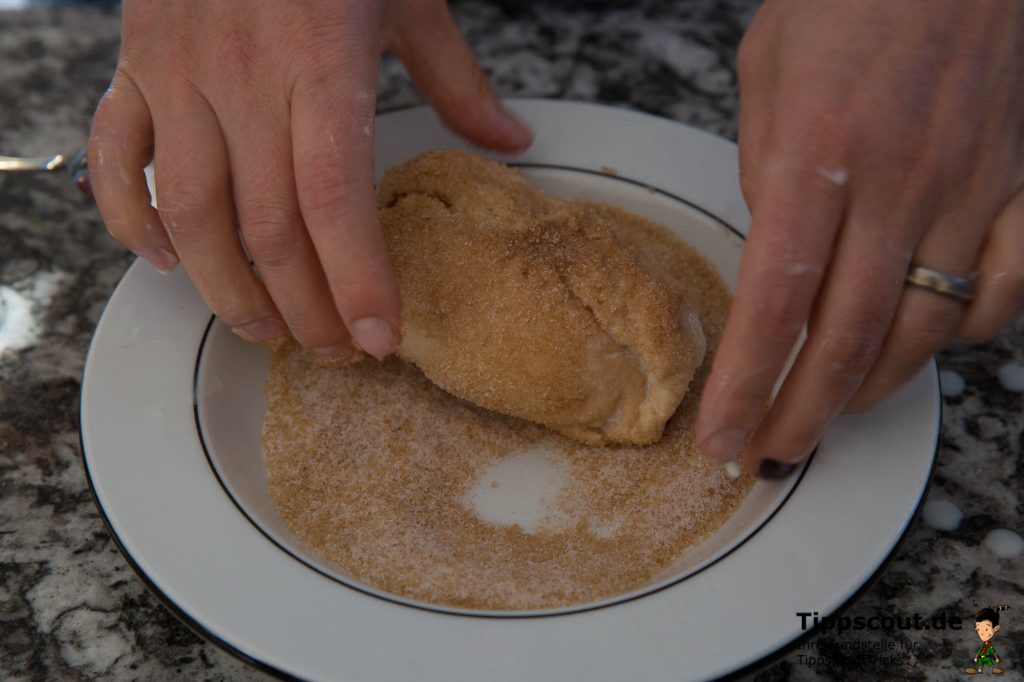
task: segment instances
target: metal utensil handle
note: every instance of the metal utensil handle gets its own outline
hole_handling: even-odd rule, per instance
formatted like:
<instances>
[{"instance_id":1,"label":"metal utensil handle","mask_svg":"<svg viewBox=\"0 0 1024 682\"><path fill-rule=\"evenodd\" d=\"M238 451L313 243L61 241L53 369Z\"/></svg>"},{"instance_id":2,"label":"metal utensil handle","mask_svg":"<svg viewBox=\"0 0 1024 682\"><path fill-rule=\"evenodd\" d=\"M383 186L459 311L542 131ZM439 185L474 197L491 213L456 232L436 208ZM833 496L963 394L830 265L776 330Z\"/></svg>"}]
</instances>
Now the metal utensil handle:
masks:
<instances>
[{"instance_id":1,"label":"metal utensil handle","mask_svg":"<svg viewBox=\"0 0 1024 682\"><path fill-rule=\"evenodd\" d=\"M92 193L87 164L86 149L84 147L73 156L69 158L62 154L40 157L16 157L0 156L0 171L15 172L43 172L61 170L66 170L80 191L91 199Z\"/></svg>"},{"instance_id":2,"label":"metal utensil handle","mask_svg":"<svg viewBox=\"0 0 1024 682\"><path fill-rule=\"evenodd\" d=\"M65 156L61 154L42 157L16 157L0 156L0 171L25 172L50 171L61 169L65 166L66 162Z\"/></svg>"}]
</instances>

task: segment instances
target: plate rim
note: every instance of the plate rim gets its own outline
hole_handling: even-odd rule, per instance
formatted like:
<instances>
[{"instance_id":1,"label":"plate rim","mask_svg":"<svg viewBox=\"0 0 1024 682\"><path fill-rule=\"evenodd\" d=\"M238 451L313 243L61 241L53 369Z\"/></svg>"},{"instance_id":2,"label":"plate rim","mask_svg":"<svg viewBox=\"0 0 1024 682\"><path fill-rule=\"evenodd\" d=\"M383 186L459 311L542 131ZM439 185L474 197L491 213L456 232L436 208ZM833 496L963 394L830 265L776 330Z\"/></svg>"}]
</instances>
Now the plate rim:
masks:
<instances>
[{"instance_id":1,"label":"plate rim","mask_svg":"<svg viewBox=\"0 0 1024 682\"><path fill-rule=\"evenodd\" d=\"M204 431L200 405L200 382L208 340L218 318L211 314L197 348L193 368L193 414L198 441L209 466L220 486L236 508L250 524L280 550L310 570L345 587L369 596L407 607L459 616L483 618L522 619L566 616L609 607L646 597L679 584L709 569L739 549L761 531L780 512L796 491L803 480L817 453L817 446L807 458L799 463L797 471L784 482L790 487L764 517L738 541L708 560L704 560L678 577L663 579L653 585L580 605L520 611L477 610L435 605L390 594L359 581L347 581L311 563L284 544L254 518L236 496L215 462ZM707 217L742 242L747 241L744 233L723 218L689 200L661 188L654 188L631 178L569 165L534 162L508 163L508 165L517 168L564 171L601 177L607 180L622 182L669 198Z\"/></svg>"},{"instance_id":2,"label":"plate rim","mask_svg":"<svg viewBox=\"0 0 1024 682\"><path fill-rule=\"evenodd\" d=\"M138 561L128 550L123 538L119 535L101 502L89 463L89 456L86 446L86 396L89 361L93 358L99 332L117 292L137 267L134 263L121 279L104 309L91 338L85 364L79 404L80 413L79 438L83 465L91 494L111 537L131 567L158 599L187 626L203 638L220 646L240 659L269 674L289 679L301 679L239 648L211 630L186 611L147 574ZM942 408L941 395L935 390L935 410L928 413L935 418L934 440L927 475L917 494L911 513L903 519L899 534L867 578L860 582L846 598L829 612L835 614L845 609L859 598L885 570L908 536L929 489L936 464L942 429ZM685 128L688 135L698 135L720 142L729 143L705 131L654 115L623 108L588 103L538 99L518 99L511 102L567 107L600 108L634 116L641 116ZM816 633L818 627L812 627L782 645L735 670L729 671L722 679L732 679L761 667L783 655ZM386 113L397 113L429 109L423 106L411 106ZM933 359L931 369L937 381L938 371L937 364ZM728 220L713 214L720 222L730 225ZM843 591L849 589L850 585L843 585Z\"/></svg>"},{"instance_id":3,"label":"plate rim","mask_svg":"<svg viewBox=\"0 0 1024 682\"><path fill-rule=\"evenodd\" d=\"M135 574L166 609L181 623L203 641L212 643L240 661L278 679L301 682L302 678L278 668L251 655L214 633L189 614L154 583L129 552L113 527L97 495L85 456L85 447L80 428L79 433L80 457L84 468L91 498L98 510L104 525L119 551ZM905 544L918 519L933 481L941 439L941 426L934 444L934 454L926 482L916 506L903 531L885 558L863 584L841 604L832 611L822 615L834 617L842 614L874 586ZM820 633L824 621L820 621L781 647L744 666L716 679L722 682L739 679L744 676L761 670L783 658L802 644ZM934 371L937 378L939 370L937 363L933 359ZM943 407L939 400L940 426Z\"/></svg>"}]
</instances>

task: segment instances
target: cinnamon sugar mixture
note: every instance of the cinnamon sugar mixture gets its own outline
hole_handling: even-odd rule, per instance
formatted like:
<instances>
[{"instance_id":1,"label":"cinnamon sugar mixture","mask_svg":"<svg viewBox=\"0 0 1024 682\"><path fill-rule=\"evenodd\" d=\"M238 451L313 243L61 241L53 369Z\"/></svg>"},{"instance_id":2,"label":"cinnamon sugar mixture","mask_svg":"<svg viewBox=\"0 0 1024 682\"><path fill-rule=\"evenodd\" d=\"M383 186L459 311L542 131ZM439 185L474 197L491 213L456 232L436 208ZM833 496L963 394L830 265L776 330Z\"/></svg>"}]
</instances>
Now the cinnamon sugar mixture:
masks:
<instances>
[{"instance_id":1,"label":"cinnamon sugar mixture","mask_svg":"<svg viewBox=\"0 0 1024 682\"><path fill-rule=\"evenodd\" d=\"M560 607L608 598L639 587L712 532L738 507L753 481L746 475L735 481L699 456L693 438L698 399L712 359L709 353L661 440L652 445L599 447L580 444L531 423L489 412L443 392L407 363L392 358L382 364L371 359L343 368L322 368L292 343L275 351L267 384L268 405L263 437L270 497L286 523L309 547L350 577L394 594L435 604L484 609L521 610ZM626 248L650 267L677 280L692 296L712 352L720 339L730 298L717 273L694 250L660 228L615 208L597 207L617 219ZM496 464L524 451L547 449L559 474L544 515L536 525L497 525L479 517L472 506L474 491L498 488L501 482L492 476Z\"/></svg>"}]
</instances>

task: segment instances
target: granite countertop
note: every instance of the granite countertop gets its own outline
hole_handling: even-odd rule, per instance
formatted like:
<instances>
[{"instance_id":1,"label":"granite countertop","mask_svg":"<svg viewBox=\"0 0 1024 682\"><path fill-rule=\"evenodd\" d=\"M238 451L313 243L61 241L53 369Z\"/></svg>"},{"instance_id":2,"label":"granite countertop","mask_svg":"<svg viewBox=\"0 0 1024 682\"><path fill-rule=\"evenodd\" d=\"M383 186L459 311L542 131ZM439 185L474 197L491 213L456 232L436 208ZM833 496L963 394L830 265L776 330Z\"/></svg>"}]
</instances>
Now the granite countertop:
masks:
<instances>
[{"instance_id":1,"label":"granite countertop","mask_svg":"<svg viewBox=\"0 0 1024 682\"><path fill-rule=\"evenodd\" d=\"M78 445L78 401L84 353L105 301L133 257L107 236L96 208L81 197L65 175L0 175L0 630L0 679L256 679L262 675L194 635L157 602L127 565L111 541L89 493ZM845 615L961 615L965 630L875 631L821 635L756 675L757 680L885 679L959 679L977 647L970 614L994 602L1012 605L996 643L1013 676L1024 667L1024 559L1000 547L998 529L1022 530L1024 466L1022 387L1012 381L1024 362L1024 323L982 346L954 345L940 357L945 392L941 449L925 517L915 522L907 540L879 579ZM737 99L734 58L741 32L758 4L750 0L644 1L599 10L600 3L455 2L457 17L501 94L604 102L667 116L735 140ZM92 109L109 81L118 50L119 13L115 7L79 6L0 12L0 154L25 155L74 151L85 141ZM386 59L381 72L380 110L415 104L419 99L399 64ZM895 646L901 661L891 664L864 649Z\"/></svg>"}]
</instances>

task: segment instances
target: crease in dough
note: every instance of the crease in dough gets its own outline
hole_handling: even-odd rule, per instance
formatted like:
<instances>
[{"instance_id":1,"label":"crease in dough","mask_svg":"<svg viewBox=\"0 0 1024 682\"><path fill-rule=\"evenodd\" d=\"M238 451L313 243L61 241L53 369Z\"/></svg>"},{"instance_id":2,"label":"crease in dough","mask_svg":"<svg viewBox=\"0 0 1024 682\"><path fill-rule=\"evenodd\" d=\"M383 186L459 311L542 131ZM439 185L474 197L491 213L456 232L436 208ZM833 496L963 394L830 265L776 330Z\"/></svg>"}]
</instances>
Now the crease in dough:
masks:
<instances>
[{"instance_id":1,"label":"crease in dough","mask_svg":"<svg viewBox=\"0 0 1024 682\"><path fill-rule=\"evenodd\" d=\"M536 422L587 444L656 442L681 401L705 355L706 339L694 306L680 279L632 249L623 226L640 221L652 229L664 229L611 206L554 198L529 185L520 173L466 151L430 151L386 172L378 191L380 219L404 303L403 339L398 352L444 390L486 408Z\"/></svg>"}]
</instances>

